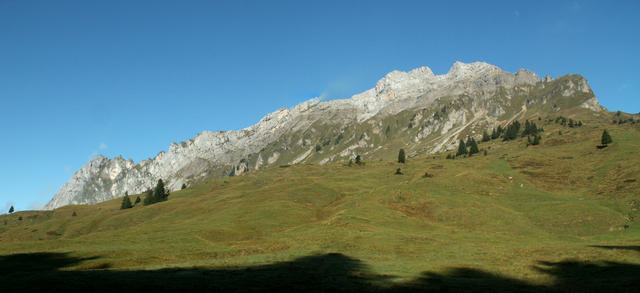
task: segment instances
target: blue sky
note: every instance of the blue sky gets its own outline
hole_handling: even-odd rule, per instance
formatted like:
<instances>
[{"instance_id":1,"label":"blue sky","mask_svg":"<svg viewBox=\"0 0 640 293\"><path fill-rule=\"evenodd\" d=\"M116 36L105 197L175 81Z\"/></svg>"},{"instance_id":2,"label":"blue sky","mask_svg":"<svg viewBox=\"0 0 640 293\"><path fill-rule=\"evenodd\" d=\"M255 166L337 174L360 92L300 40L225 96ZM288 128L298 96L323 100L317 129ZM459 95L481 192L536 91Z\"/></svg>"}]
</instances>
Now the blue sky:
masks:
<instances>
[{"instance_id":1,"label":"blue sky","mask_svg":"<svg viewBox=\"0 0 640 293\"><path fill-rule=\"evenodd\" d=\"M12 203L19 210L38 208L45 204L66 181L93 156L99 153L111 157L121 154L138 162L167 149L171 142L187 140L203 130L241 129L255 123L264 115L281 107L289 107L315 96L333 98L348 97L374 86L376 81L392 70L407 70L426 65L437 74L445 73L455 61L486 61L512 73L520 68L555 77L575 72L585 76L602 104L609 109L640 113L640 38L639 1L452 1L437 4L432 1L52 1L0 1L0 207L4 213Z\"/></svg>"}]
</instances>

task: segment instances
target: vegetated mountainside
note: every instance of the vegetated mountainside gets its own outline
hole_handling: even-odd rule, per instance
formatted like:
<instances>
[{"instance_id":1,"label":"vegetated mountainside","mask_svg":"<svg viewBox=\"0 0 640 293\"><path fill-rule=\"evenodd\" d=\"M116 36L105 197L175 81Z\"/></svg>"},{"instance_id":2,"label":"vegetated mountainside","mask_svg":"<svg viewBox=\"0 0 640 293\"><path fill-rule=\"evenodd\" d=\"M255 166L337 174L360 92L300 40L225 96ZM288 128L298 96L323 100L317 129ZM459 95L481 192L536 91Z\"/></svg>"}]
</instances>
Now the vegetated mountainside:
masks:
<instances>
[{"instance_id":1,"label":"vegetated mountainside","mask_svg":"<svg viewBox=\"0 0 640 293\"><path fill-rule=\"evenodd\" d=\"M323 164L340 161L360 155L369 158L391 158L397 147L404 147L410 157L423 153L436 153L455 148L459 139L469 136L480 138L482 132L535 113L554 113L561 110L579 107L598 112L603 110L584 78L578 75L569 75L554 80L548 77L542 80L535 74L524 70L511 74L491 65L480 62L468 64L456 62L446 74L435 76L427 66L407 72L393 71L379 81L374 88L347 99L322 102L314 98L289 109L281 109L266 116L255 125L239 131L202 132L190 141L170 145L168 152L161 151L156 157L137 164L120 156L112 159L99 155L74 174L70 181L62 186L45 208L52 209L69 204L96 203L122 196L125 192L139 193L153 186L158 179L165 180L171 190L178 190L185 183L190 185L210 178L241 174L250 171L288 164L309 163Z\"/></svg>"},{"instance_id":2,"label":"vegetated mountainside","mask_svg":"<svg viewBox=\"0 0 640 293\"><path fill-rule=\"evenodd\" d=\"M172 193L166 202L120 210L120 198L93 205L70 205L50 211L29 211L0 216L0 266L8 269L0 278L6 289L41 284L67 284L70 278L82 287L95 282L116 286L157 286L158 275L173 280L165 286L211 286L234 290L268 288L348 289L359 283L357 289L382 290L398 288L412 291L427 288L454 291L530 291L553 290L633 292L638 286L640 231L637 227L640 179L640 116L593 111L575 107L541 115L531 112L522 116L544 128L540 145L528 145L526 136L510 141L499 139L479 143L480 153L470 157L444 158L454 151L435 154L419 153L400 165L394 158L370 159L364 155L364 166L337 161L324 164L301 164L258 170L234 177L216 178ZM610 132L614 142L603 148L597 148L604 128ZM18 260L38 260L37 272L15 264ZM561 117L582 122L582 126L572 127L561 123ZM620 119L634 123L612 124ZM404 175L393 175L399 167ZM48 271L52 257L56 264Z\"/></svg>"}]
</instances>

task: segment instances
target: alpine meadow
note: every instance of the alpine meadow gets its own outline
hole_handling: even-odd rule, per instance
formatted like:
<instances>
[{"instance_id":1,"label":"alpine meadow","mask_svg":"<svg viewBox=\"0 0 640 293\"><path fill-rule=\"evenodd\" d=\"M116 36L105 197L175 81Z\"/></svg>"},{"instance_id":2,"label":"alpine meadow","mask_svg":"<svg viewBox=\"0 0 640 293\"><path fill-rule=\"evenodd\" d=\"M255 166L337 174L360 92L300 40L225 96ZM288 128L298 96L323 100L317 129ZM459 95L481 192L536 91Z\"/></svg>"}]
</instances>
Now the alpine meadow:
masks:
<instances>
[{"instance_id":1,"label":"alpine meadow","mask_svg":"<svg viewBox=\"0 0 640 293\"><path fill-rule=\"evenodd\" d=\"M552 1L288 0L88 1L0 0L0 251L0 293L27 292L382 292L640 292L640 5L640 1L556 0Z\"/></svg>"},{"instance_id":2,"label":"alpine meadow","mask_svg":"<svg viewBox=\"0 0 640 293\"><path fill-rule=\"evenodd\" d=\"M456 63L446 75L433 75L427 66L407 73L394 71L378 82L374 89L349 99L324 102L315 100L270 114L252 127L236 132L204 133L190 141L172 145L170 151L142 164L100 157L91 161L55 196L51 210L16 212L0 216L0 258L2 287L20 291L132 290L317 291L636 291L640 284L640 233L636 223L640 206L640 115L607 111L598 102L584 77L577 75L541 79L527 70L512 74L485 63ZM218 151L226 152L224 159L219 159Z\"/></svg>"}]
</instances>

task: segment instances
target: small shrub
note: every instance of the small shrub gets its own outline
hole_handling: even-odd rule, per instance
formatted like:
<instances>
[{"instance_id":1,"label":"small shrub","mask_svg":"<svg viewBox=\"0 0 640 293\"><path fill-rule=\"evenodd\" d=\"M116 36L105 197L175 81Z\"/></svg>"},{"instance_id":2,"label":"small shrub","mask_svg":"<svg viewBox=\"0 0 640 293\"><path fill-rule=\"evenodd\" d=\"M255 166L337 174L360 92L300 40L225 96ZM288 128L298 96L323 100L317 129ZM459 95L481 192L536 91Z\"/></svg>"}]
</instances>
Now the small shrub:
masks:
<instances>
[{"instance_id":1,"label":"small shrub","mask_svg":"<svg viewBox=\"0 0 640 293\"><path fill-rule=\"evenodd\" d=\"M397 168L397 171L396 169L395 175L403 175L402 171L401 173L401 168Z\"/></svg>"},{"instance_id":2,"label":"small shrub","mask_svg":"<svg viewBox=\"0 0 640 293\"><path fill-rule=\"evenodd\" d=\"M76 211L73 211L72 216L72 217L76 217L77 215Z\"/></svg>"}]
</instances>

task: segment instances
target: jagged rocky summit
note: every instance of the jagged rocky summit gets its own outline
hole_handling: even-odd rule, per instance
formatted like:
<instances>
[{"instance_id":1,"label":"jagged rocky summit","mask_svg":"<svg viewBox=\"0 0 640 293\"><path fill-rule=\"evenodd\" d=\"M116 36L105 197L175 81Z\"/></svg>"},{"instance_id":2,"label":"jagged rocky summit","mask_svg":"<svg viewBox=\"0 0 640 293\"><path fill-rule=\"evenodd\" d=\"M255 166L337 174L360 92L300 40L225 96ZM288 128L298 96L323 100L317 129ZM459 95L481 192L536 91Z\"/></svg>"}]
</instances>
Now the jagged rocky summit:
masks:
<instances>
[{"instance_id":1,"label":"jagged rocky summit","mask_svg":"<svg viewBox=\"0 0 640 293\"><path fill-rule=\"evenodd\" d=\"M155 185L158 179L163 179L170 190L177 190L185 183L190 184L215 176L234 176L256 169L286 164L309 163L323 164L348 158L360 154L371 158L384 156L388 151L384 145L401 142L410 155L423 152L434 153L454 148L458 139L468 136L479 136L482 132L532 113L550 113L559 111L561 107L579 107L594 111L603 111L584 77L577 75L569 75L554 79L547 76L542 80L534 73L522 69L513 74L481 61L468 64L456 62L446 74L434 75L429 67L421 67L407 72L393 71L377 82L375 87L350 98L323 102L316 97L289 109L283 108L267 115L256 124L241 130L203 132L187 142L172 143L167 152L162 151L154 158L137 163L120 156L110 159L100 155L94 158L74 174L69 182L65 183L44 208L51 209L70 204L92 204L123 196L125 192L132 194L140 193Z\"/></svg>"}]
</instances>

